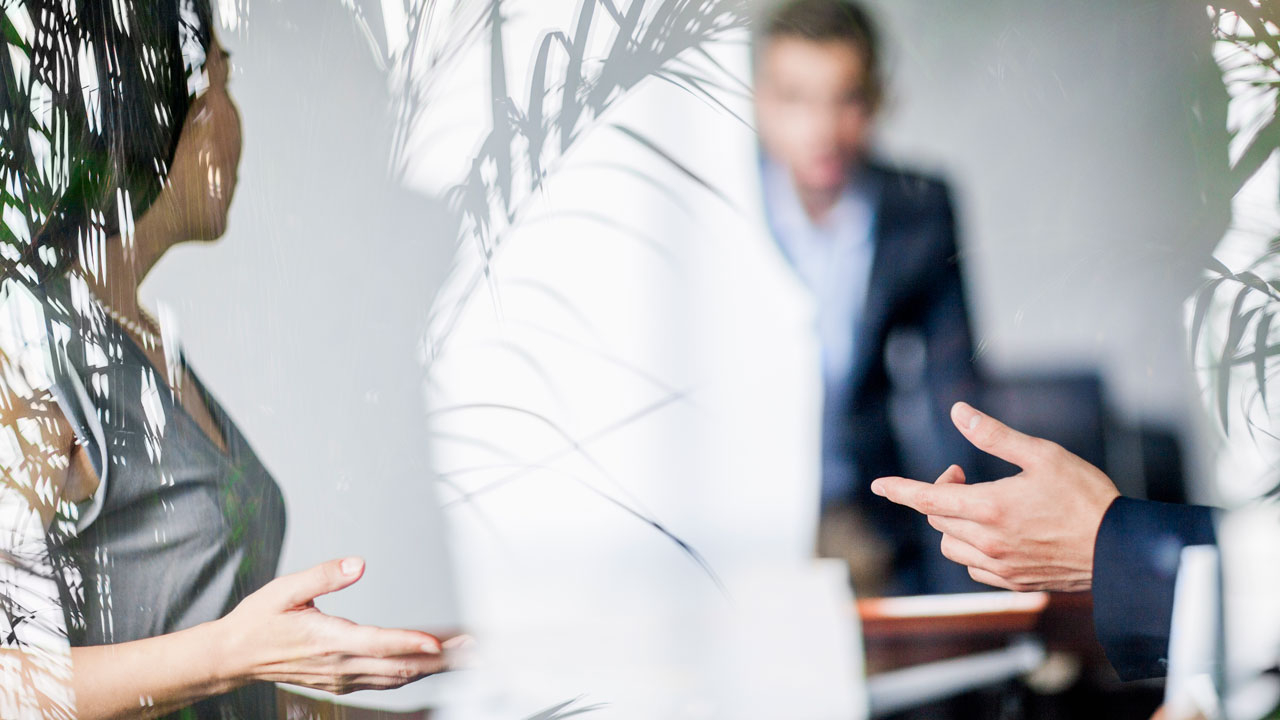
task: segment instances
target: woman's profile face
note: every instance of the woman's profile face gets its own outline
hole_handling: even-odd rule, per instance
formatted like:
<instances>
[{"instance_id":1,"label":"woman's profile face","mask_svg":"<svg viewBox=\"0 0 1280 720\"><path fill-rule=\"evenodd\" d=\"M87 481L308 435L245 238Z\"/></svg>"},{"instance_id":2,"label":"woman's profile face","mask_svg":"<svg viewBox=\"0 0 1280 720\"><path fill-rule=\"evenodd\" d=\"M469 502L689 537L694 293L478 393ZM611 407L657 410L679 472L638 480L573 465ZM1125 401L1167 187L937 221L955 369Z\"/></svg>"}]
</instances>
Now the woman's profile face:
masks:
<instances>
[{"instance_id":1,"label":"woman's profile face","mask_svg":"<svg viewBox=\"0 0 1280 720\"><path fill-rule=\"evenodd\" d=\"M210 46L205 67L209 83L205 92L193 101L188 112L161 199L178 221L187 240L215 240L225 232L228 211L236 184L242 139L239 113L228 92L229 59L225 50L215 41Z\"/></svg>"}]
</instances>

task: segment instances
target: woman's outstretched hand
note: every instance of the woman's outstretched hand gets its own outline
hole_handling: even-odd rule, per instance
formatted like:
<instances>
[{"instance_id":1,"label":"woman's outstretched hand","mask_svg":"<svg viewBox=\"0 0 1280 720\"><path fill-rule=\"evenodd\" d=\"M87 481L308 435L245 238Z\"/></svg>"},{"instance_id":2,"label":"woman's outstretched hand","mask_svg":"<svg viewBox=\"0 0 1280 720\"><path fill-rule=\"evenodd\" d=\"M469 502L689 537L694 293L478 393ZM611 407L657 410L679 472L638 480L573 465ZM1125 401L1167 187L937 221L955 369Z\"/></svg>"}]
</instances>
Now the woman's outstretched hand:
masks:
<instances>
[{"instance_id":1,"label":"woman's outstretched hand","mask_svg":"<svg viewBox=\"0 0 1280 720\"><path fill-rule=\"evenodd\" d=\"M243 600L231 613L216 622L219 627L221 661L217 664L226 670L231 683L266 681L293 684L342 694L359 690L396 688L448 668L439 638L422 631L365 626L323 613L314 606L314 598L352 586L363 575L364 562L357 558L330 561L297 573L279 577Z\"/></svg>"}]
</instances>

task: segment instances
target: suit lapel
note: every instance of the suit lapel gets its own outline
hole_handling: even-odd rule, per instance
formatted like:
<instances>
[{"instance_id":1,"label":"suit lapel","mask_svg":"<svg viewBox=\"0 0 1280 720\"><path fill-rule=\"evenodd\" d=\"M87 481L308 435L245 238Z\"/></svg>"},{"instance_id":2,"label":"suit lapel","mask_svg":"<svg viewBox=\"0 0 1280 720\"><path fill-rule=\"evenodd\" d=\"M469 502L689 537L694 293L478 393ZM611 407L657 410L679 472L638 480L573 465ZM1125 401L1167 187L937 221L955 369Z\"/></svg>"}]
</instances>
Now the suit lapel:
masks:
<instances>
[{"instance_id":1,"label":"suit lapel","mask_svg":"<svg viewBox=\"0 0 1280 720\"><path fill-rule=\"evenodd\" d=\"M873 255L865 302L862 313L856 322L854 339L855 345L849 388L854 389L860 387L882 348L877 339L888 319L887 315L891 307L894 279L889 249L893 244L893 238L900 226L895 216L896 208L893 184L885 171L877 166L869 165L866 169L872 184L874 219L872 226Z\"/></svg>"}]
</instances>

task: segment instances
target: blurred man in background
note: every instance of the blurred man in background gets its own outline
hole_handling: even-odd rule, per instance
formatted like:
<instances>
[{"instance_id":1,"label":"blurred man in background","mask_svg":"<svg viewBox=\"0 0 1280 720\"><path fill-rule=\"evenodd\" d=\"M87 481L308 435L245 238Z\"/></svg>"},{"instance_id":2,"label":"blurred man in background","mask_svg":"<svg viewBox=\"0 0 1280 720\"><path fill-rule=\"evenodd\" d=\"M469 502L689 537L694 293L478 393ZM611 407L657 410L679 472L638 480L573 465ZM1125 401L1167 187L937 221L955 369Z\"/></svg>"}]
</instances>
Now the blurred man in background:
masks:
<instances>
[{"instance_id":1,"label":"blurred man in background","mask_svg":"<svg viewBox=\"0 0 1280 720\"><path fill-rule=\"evenodd\" d=\"M924 352L923 386L930 399L925 444L964 459L972 451L947 420L950 404L976 395L978 387L949 192L940 180L884 166L873 159L868 143L884 91L875 28L865 11L844 0L788 0L771 12L757 41L755 74L757 123L762 147L761 181L771 231L796 274L816 299L824 390L820 554L849 560L856 592L863 595L945 592L970 588L970 580L941 558L936 531L868 490L873 478L901 473L902 459L891 418L891 380L884 353L891 334L907 333Z\"/></svg>"}]
</instances>

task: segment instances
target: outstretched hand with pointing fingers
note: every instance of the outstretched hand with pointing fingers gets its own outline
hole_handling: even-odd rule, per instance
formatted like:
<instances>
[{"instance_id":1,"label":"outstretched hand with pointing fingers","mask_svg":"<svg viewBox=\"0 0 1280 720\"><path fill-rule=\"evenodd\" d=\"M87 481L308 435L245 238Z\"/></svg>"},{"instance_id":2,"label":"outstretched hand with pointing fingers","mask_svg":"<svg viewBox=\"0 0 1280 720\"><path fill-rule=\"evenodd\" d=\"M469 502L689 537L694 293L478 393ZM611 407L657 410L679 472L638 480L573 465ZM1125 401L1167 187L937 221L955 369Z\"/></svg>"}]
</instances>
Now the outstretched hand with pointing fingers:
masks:
<instances>
[{"instance_id":1,"label":"outstretched hand with pointing fingers","mask_svg":"<svg viewBox=\"0 0 1280 720\"><path fill-rule=\"evenodd\" d=\"M963 403L955 404L950 415L957 428L975 447L1017 465L1023 471L1009 478L967 486L962 468L953 464L933 484L897 477L879 478L871 484L872 492L927 515L931 525L942 533L941 551L945 557L968 567L972 579L1009 590L1083 591L1091 588L1094 542L1105 511L1119 494L1111 480L1097 468L1053 442L1021 433Z\"/></svg>"}]
</instances>

